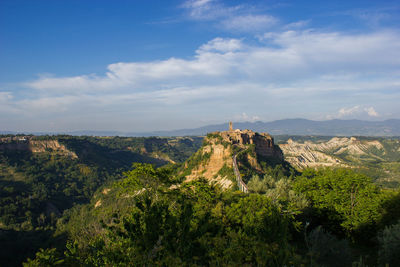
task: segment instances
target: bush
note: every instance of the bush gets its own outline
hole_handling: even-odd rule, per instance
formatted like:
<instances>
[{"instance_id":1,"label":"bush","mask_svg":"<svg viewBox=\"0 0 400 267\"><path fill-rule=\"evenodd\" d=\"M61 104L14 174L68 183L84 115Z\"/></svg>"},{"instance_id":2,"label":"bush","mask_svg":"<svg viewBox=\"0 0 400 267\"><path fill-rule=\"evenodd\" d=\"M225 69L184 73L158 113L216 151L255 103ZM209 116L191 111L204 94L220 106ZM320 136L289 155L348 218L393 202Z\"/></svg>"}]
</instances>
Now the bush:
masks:
<instances>
[{"instance_id":1,"label":"bush","mask_svg":"<svg viewBox=\"0 0 400 267\"><path fill-rule=\"evenodd\" d=\"M348 266L350 262L351 258L350 252L350 248L346 240L339 240L333 235L323 229L322 226L319 226L306 235L306 243L308 247L309 253L311 260L311 264L315 262L322 266Z\"/></svg>"},{"instance_id":2,"label":"bush","mask_svg":"<svg viewBox=\"0 0 400 267\"><path fill-rule=\"evenodd\" d=\"M62 265L64 262L64 260L60 258L60 254L56 251L56 247L51 249L40 249L40 251L36 253L36 258L32 260L33 259L28 259L27 262L23 263L23 267L32 267L51 266Z\"/></svg>"},{"instance_id":3,"label":"bush","mask_svg":"<svg viewBox=\"0 0 400 267\"><path fill-rule=\"evenodd\" d=\"M388 264L391 266L400 266L400 220L398 223L387 227L382 231L378 237L379 242L380 246L379 255L379 262L382 264Z\"/></svg>"}]
</instances>

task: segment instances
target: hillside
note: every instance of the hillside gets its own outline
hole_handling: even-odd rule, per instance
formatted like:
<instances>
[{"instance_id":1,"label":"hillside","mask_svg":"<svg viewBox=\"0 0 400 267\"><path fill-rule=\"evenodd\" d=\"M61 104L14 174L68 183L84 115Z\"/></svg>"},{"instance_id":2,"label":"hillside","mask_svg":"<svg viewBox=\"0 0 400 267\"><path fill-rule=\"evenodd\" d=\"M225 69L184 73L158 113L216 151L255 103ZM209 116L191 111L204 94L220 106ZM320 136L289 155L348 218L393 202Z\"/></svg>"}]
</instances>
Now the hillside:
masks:
<instances>
[{"instance_id":1,"label":"hillside","mask_svg":"<svg viewBox=\"0 0 400 267\"><path fill-rule=\"evenodd\" d=\"M210 182L219 184L224 188L234 188L239 179L235 178L234 162L237 163L238 171L242 179L246 182L250 179L253 174L264 174L269 167L275 167L275 165L283 163L283 156L281 150L274 144L274 140L269 134L263 133L258 133L248 130L230 129L229 131L215 132L208 134L204 140L201 148L191 157L187 161L182 168L180 175L184 176L186 183L200 178L205 178Z\"/></svg>"},{"instance_id":2,"label":"hillside","mask_svg":"<svg viewBox=\"0 0 400 267\"><path fill-rule=\"evenodd\" d=\"M40 247L47 246L52 242L51 236L57 221L64 211L74 206L88 202L99 187L121 178L123 172L130 169L133 162L149 163L160 166L172 163L179 163L184 161L199 148L202 138L191 137L165 138L128 138L114 137L110 138L61 136L9 136L0 136L0 246L5 249L0 250L0 266L12 266L21 261ZM16 250L20 251L17 256L9 253Z\"/></svg>"},{"instance_id":3,"label":"hillside","mask_svg":"<svg viewBox=\"0 0 400 267\"><path fill-rule=\"evenodd\" d=\"M330 139L314 137L312 141L305 138L299 138L303 140L296 141L290 138L279 145L284 154L285 160L295 167L300 170L309 167L313 168L326 167L346 167L356 169L367 174L375 179L376 182L382 185L392 187L397 186L400 182L400 140L387 138L345 137L334 137Z\"/></svg>"},{"instance_id":4,"label":"hillside","mask_svg":"<svg viewBox=\"0 0 400 267\"><path fill-rule=\"evenodd\" d=\"M177 173L188 170L185 180L180 182L173 170L166 168L155 168L149 164L137 164L120 179L97 190L89 204L77 206L65 212L57 224L56 236L67 236L68 240L59 247L40 251L27 263L43 266L59 261L67 266L140 266L144 265L181 266L338 266L383 266L389 262L391 266L398 266L398 256L395 246L399 215L397 211L400 203L399 191L383 190L375 185L369 177L349 169L332 169L310 170L299 173L287 175L277 172L270 172L275 160L275 169L282 167L282 154L269 135L237 130L209 134L201 147ZM230 177L227 171L221 172L221 168L228 169L234 158L240 156L240 172L245 174L246 166L253 171L248 184L248 192L243 193L233 188L223 188ZM255 165L250 165L249 158L256 159ZM381 238L383 228L385 239Z\"/></svg>"},{"instance_id":5,"label":"hillside","mask_svg":"<svg viewBox=\"0 0 400 267\"><path fill-rule=\"evenodd\" d=\"M40 248L55 247L63 249L67 238L78 242L84 252L90 240L90 247L97 244L93 238L105 238L105 232L113 236L113 226L123 227L121 219L129 220L131 212L138 212L143 206L134 206L150 195L151 202L166 204L181 221L189 216L181 209L187 205L208 205L213 196L220 195L213 206L207 206L204 221L209 220L208 214L213 214L218 222L222 219L234 220L232 216L226 219L220 210L221 205L226 208L243 199L254 199L254 194L261 195L260 201L267 203L272 202L276 208L292 214L300 214L311 202L306 186L301 190L296 187L304 168L334 167L340 169L315 171L315 175L322 177L329 176L334 181L343 175L347 179L361 177L374 189L377 183L386 187L398 187L400 168L399 163L400 141L396 138L300 136L273 136L248 130L232 130L209 133L206 137L155 138L66 136L2 136L0 146L0 243L3 248L0 253L0 266L16 266ZM375 179L373 186L369 178L340 167L362 172ZM305 184L311 176L308 169L302 176ZM382 215L390 219L396 207ZM155 165L137 165L131 170L133 162L149 163ZM204 230L196 228L200 238ZM314 220L324 220L317 213ZM250 194L240 195L238 189ZM221 230L229 226L218 224ZM399 205L396 199L390 205ZM213 233L213 222L209 222ZM155 214L154 221L160 219ZM389 197L393 193L386 191ZM210 197L208 189L213 192ZM288 162L298 170L293 169ZM321 195L319 191L314 196ZM191 218L197 223L197 218Z\"/></svg>"}]
</instances>

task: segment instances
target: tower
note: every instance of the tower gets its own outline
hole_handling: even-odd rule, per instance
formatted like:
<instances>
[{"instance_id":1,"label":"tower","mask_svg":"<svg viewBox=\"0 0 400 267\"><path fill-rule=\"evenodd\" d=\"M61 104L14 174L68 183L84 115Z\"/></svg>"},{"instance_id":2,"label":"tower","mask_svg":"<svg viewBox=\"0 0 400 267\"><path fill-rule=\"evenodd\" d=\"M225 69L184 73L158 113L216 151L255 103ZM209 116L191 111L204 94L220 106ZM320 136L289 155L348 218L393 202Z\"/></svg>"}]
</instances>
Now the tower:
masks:
<instances>
[{"instance_id":1,"label":"tower","mask_svg":"<svg viewBox=\"0 0 400 267\"><path fill-rule=\"evenodd\" d=\"M229 131L233 131L233 123L231 122L229 122Z\"/></svg>"}]
</instances>

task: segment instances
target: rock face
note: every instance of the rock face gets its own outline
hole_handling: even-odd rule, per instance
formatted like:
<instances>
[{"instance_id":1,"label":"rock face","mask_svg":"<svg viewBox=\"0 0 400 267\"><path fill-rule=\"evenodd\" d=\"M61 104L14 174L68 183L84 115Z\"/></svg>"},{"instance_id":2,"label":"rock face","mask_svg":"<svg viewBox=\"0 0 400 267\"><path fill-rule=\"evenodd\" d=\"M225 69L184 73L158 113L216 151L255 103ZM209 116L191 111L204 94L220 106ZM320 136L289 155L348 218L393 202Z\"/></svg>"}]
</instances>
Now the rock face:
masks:
<instances>
[{"instance_id":1,"label":"rock face","mask_svg":"<svg viewBox=\"0 0 400 267\"><path fill-rule=\"evenodd\" d=\"M281 151L275 147L274 143L274 139L267 133L260 133L254 132L250 130L241 130L237 129L233 130L221 132L216 132L212 133L222 135L223 141L231 143L234 145L242 146L255 144L255 149L257 154L266 157L276 157L283 158Z\"/></svg>"},{"instance_id":2,"label":"rock face","mask_svg":"<svg viewBox=\"0 0 400 267\"><path fill-rule=\"evenodd\" d=\"M35 140L31 138L27 137L21 138L3 138L0 142L0 150L14 150L29 151L33 153L53 152L74 158L78 158L77 157L76 153L67 149L65 145L61 144L56 140Z\"/></svg>"},{"instance_id":3,"label":"rock face","mask_svg":"<svg viewBox=\"0 0 400 267\"><path fill-rule=\"evenodd\" d=\"M354 137L349 138L345 137L341 138L335 137L326 142L314 142L306 141L303 143L296 142L290 139L284 144L279 145L283 152L285 159L286 160L295 167L299 168L314 167L349 167L343 160L344 156L351 159L357 159L360 157L368 157L372 159L376 159L381 160L381 158L371 153L370 150L373 149L380 151L384 154L383 146L378 140L359 140Z\"/></svg>"},{"instance_id":4,"label":"rock face","mask_svg":"<svg viewBox=\"0 0 400 267\"><path fill-rule=\"evenodd\" d=\"M206 143L194 156L202 157L206 158L205 160L200 162L194 166L185 166L188 167L193 167L190 174L185 177L187 182L203 177L210 181L210 182L214 182L220 185L224 188L229 188L233 185L233 181L229 175L221 174L219 171L225 167L232 169L232 151L231 147L225 146L219 143L213 138L207 138ZM204 157L208 154L208 158Z\"/></svg>"},{"instance_id":5,"label":"rock face","mask_svg":"<svg viewBox=\"0 0 400 267\"><path fill-rule=\"evenodd\" d=\"M283 152L286 161L288 161L292 166L300 169L308 167L331 167L335 166L337 167L342 166L346 166L340 159L323 152L315 148L314 144L309 142L301 143L296 142L289 139L287 144L283 144L279 145ZM323 144L320 146L325 147L330 146L326 144Z\"/></svg>"},{"instance_id":6,"label":"rock face","mask_svg":"<svg viewBox=\"0 0 400 267\"><path fill-rule=\"evenodd\" d=\"M186 176L186 182L203 177L211 182L215 182L219 184L224 188L232 187L236 182L233 170L233 162L234 150L238 154L241 150L245 155L246 164L260 173L262 169L258 161L258 157L267 158L273 157L282 160L283 155L279 147L274 145L274 140L268 133L257 133L250 130L234 130L230 123L230 131L216 132L208 134L204 141L203 146L186 162L185 169L191 172ZM239 167L243 164L238 160Z\"/></svg>"}]
</instances>

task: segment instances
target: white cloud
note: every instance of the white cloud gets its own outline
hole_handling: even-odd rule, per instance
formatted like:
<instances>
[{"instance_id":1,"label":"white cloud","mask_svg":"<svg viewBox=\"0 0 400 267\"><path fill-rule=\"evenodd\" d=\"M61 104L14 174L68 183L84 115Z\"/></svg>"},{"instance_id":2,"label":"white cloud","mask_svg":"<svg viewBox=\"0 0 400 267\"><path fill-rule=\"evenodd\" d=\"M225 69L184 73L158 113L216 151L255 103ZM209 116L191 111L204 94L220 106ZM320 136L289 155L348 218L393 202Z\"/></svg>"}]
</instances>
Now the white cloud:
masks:
<instances>
[{"instance_id":1,"label":"white cloud","mask_svg":"<svg viewBox=\"0 0 400 267\"><path fill-rule=\"evenodd\" d=\"M266 15L252 15L244 15L234 16L226 19L221 22L221 26L226 29L231 31L240 32L256 32L268 29L270 28L278 22L278 19L272 16Z\"/></svg>"},{"instance_id":2,"label":"white cloud","mask_svg":"<svg viewBox=\"0 0 400 267\"><path fill-rule=\"evenodd\" d=\"M166 60L145 62L121 62L108 65L106 76L86 75L67 77L43 77L25 84L29 87L44 91L48 94L61 92L69 94L85 92L101 92L125 90L136 91L159 90L182 86L198 86L229 81L246 81L264 84L292 83L311 79L318 80L321 84L320 90L325 90L323 83L340 83L345 76L345 81L338 90L354 90L353 83L364 81L365 88L378 89L380 84L396 88L400 83L399 78L396 72L400 66L400 34L396 32L389 32L353 35L348 35L337 33L322 33L310 31L288 31L278 34L266 35L262 43L255 45L245 45L241 39L216 38L203 45L197 50L192 59L170 58Z\"/></svg>"},{"instance_id":3,"label":"white cloud","mask_svg":"<svg viewBox=\"0 0 400 267\"><path fill-rule=\"evenodd\" d=\"M184 8L188 11L188 15L190 19L201 21L213 21L217 27L230 31L237 32L259 32L270 28L278 22L277 18L271 15L255 13L256 8L250 5L240 5L228 6L217 0L190 0L185 2L182 6Z\"/></svg>"},{"instance_id":4,"label":"white cloud","mask_svg":"<svg viewBox=\"0 0 400 267\"><path fill-rule=\"evenodd\" d=\"M338 117L343 117L351 115L355 115L353 114L361 112L360 111L360 106L356 105L358 106L356 106L349 108L342 108L339 110Z\"/></svg>"},{"instance_id":5,"label":"white cloud","mask_svg":"<svg viewBox=\"0 0 400 267\"><path fill-rule=\"evenodd\" d=\"M397 15L399 8L398 6L385 6L387 7L383 7L371 9L360 8L337 13L337 14L342 15L348 15L360 20L367 25L373 28L379 27L381 24L395 17L397 17Z\"/></svg>"},{"instance_id":6,"label":"white cloud","mask_svg":"<svg viewBox=\"0 0 400 267\"><path fill-rule=\"evenodd\" d=\"M12 92L4 91L0 93L0 130L4 130L4 127L5 123L2 124L1 119L7 119L7 115L10 114L16 114L20 113L20 109L15 105L15 98Z\"/></svg>"},{"instance_id":7,"label":"white cloud","mask_svg":"<svg viewBox=\"0 0 400 267\"><path fill-rule=\"evenodd\" d=\"M82 104L82 100L86 98L84 95L78 96L70 96L66 96L50 97L42 97L35 99L27 99L15 102L19 107L29 111L28 114L33 113L41 112L45 113L52 112L63 112L68 110L72 104L78 103Z\"/></svg>"},{"instance_id":8,"label":"white cloud","mask_svg":"<svg viewBox=\"0 0 400 267\"><path fill-rule=\"evenodd\" d=\"M12 99L13 97L12 93L10 92L0 92L0 103L5 103Z\"/></svg>"},{"instance_id":9,"label":"white cloud","mask_svg":"<svg viewBox=\"0 0 400 267\"><path fill-rule=\"evenodd\" d=\"M18 112L27 116L43 117L49 114L75 114L79 117L83 113L105 115L112 112L128 114L132 117L141 112L149 112L160 118L176 109L174 116L191 116L205 118L207 114L215 120L219 118L230 119L238 110L246 112L236 120L257 120L261 117L274 118L269 114L280 114L280 118L285 117L299 117L297 110L304 110L305 115L319 113L327 114L330 110L339 110L329 118L377 118L380 114L399 113L398 102L400 95L400 34L395 31L387 31L353 35L336 32L320 32L304 30L265 34L259 43L246 39L224 38L215 38L202 45L194 52L191 58L173 58L144 62L119 62L108 65L106 75L91 74L67 77L45 76L24 84L26 91L21 90L17 98L8 92L0 92L0 103L2 113ZM371 96L374 100L374 107L370 106ZM258 114L253 116L246 114Z\"/></svg>"},{"instance_id":10,"label":"white cloud","mask_svg":"<svg viewBox=\"0 0 400 267\"><path fill-rule=\"evenodd\" d=\"M338 113L334 115L328 115L327 117L328 119L341 118L360 118L373 117L375 118L380 116L372 106L368 107L363 107L359 105L355 106L346 108L346 107L339 109Z\"/></svg>"},{"instance_id":11,"label":"white cloud","mask_svg":"<svg viewBox=\"0 0 400 267\"><path fill-rule=\"evenodd\" d=\"M398 32L388 31L384 31L365 34L344 34L337 32L318 32L307 30L303 31L287 31L282 33L266 34L264 39L285 48L287 52L292 51L297 55L308 61L308 63L319 64L325 64L325 68L332 68L332 64L339 64L344 63L343 66L354 71L354 67L362 67L360 63L363 62L365 67L376 70L378 65L396 66L400 63L400 59L396 58L400 56L400 36Z\"/></svg>"},{"instance_id":12,"label":"white cloud","mask_svg":"<svg viewBox=\"0 0 400 267\"><path fill-rule=\"evenodd\" d=\"M375 110L373 107L367 107L369 108L365 108L364 111L367 112L368 115L372 117L378 117L379 115Z\"/></svg>"},{"instance_id":13,"label":"white cloud","mask_svg":"<svg viewBox=\"0 0 400 267\"><path fill-rule=\"evenodd\" d=\"M229 7L222 4L217 0L190 0L183 3L182 7L186 9L190 18L197 20L213 20L229 16L236 10L240 9L240 6Z\"/></svg>"},{"instance_id":14,"label":"white cloud","mask_svg":"<svg viewBox=\"0 0 400 267\"><path fill-rule=\"evenodd\" d=\"M243 112L242 114L236 115L232 118L235 118L232 120L239 122L252 122L259 121L260 119L260 117L256 115L252 116L249 116L247 113Z\"/></svg>"},{"instance_id":15,"label":"white cloud","mask_svg":"<svg viewBox=\"0 0 400 267\"><path fill-rule=\"evenodd\" d=\"M201 46L200 47L197 51L198 54L200 54L207 51L226 52L231 52L239 50L243 48L243 44L241 40L235 39L220 38L216 38Z\"/></svg>"},{"instance_id":16,"label":"white cloud","mask_svg":"<svg viewBox=\"0 0 400 267\"><path fill-rule=\"evenodd\" d=\"M284 26L285 29L294 30L298 29L303 28L309 25L310 21L311 20L301 20L299 21L290 23Z\"/></svg>"}]
</instances>

